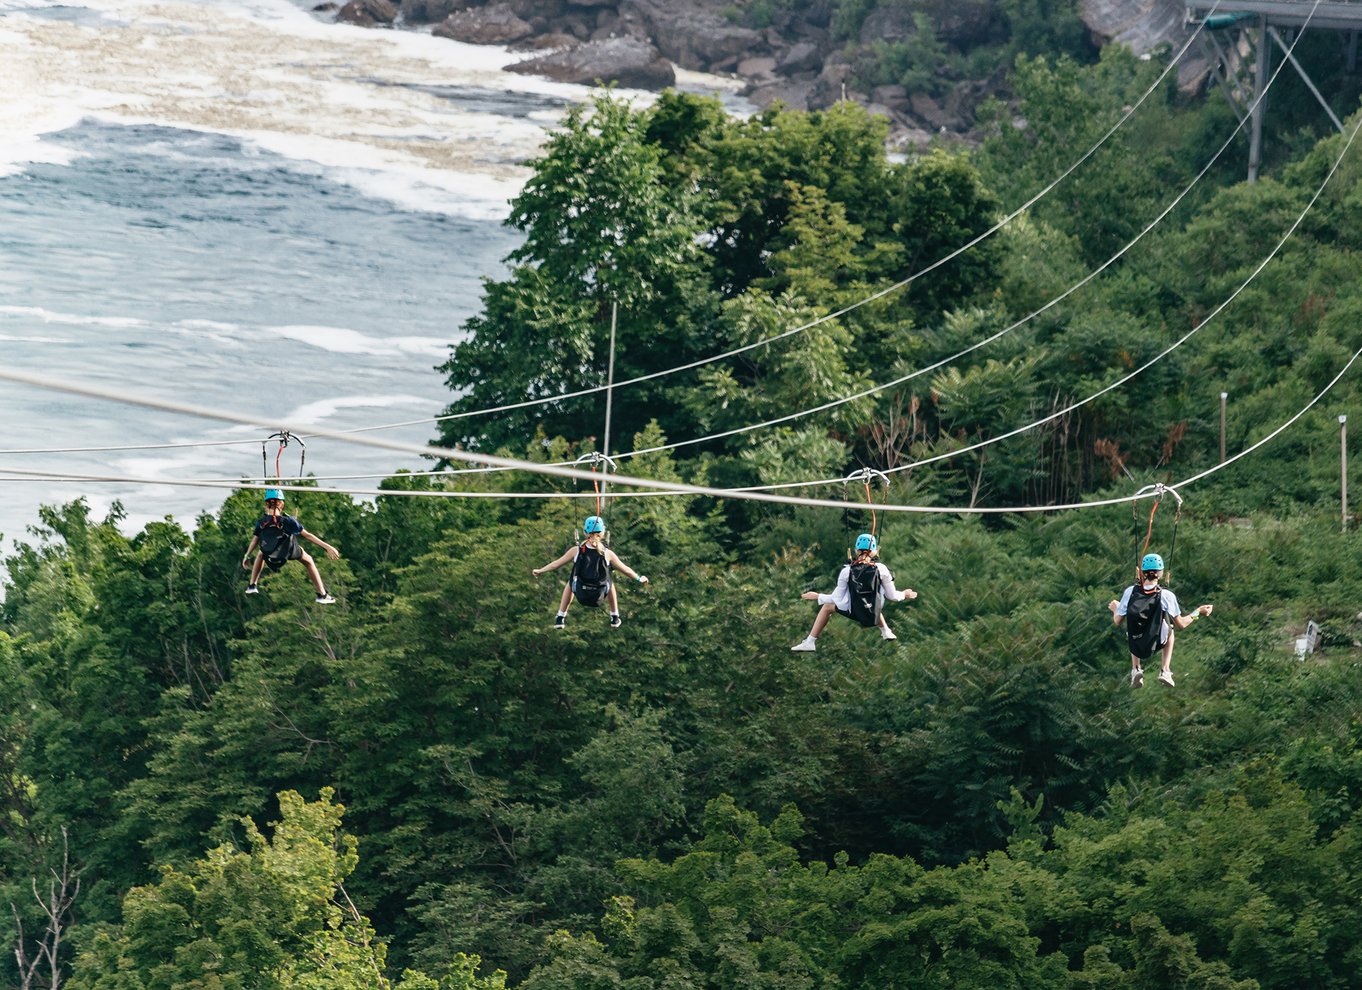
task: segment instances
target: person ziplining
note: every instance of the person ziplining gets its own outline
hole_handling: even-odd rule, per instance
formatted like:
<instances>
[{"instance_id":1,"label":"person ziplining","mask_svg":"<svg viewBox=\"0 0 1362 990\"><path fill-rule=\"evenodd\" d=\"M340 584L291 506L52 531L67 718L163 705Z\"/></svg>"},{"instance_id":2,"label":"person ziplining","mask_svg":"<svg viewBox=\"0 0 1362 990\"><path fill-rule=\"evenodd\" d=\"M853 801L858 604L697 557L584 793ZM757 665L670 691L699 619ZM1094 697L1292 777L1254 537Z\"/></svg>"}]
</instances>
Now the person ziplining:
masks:
<instances>
[{"instance_id":1,"label":"person ziplining","mask_svg":"<svg viewBox=\"0 0 1362 990\"><path fill-rule=\"evenodd\" d=\"M267 489L264 494L265 514L257 521L252 539L242 560L242 568L250 568L250 578L245 593L249 595L259 594L258 582L266 565L273 572L280 571L289 560L299 560L305 568L316 590L316 603L326 605L334 604L336 599L328 593L313 558L297 543L300 537L322 548L331 560L340 558L340 552L333 546L305 529L297 518L283 513L284 493L279 489Z\"/></svg>"},{"instance_id":2,"label":"person ziplining","mask_svg":"<svg viewBox=\"0 0 1362 990\"><path fill-rule=\"evenodd\" d=\"M1214 607L1210 604L1201 604L1189 615L1182 614L1176 595L1159 584L1164 572L1164 561L1158 553L1148 553L1141 559L1141 580L1127 587L1119 600L1108 602L1114 625L1126 624L1131 663L1130 683L1135 689L1143 686L1143 663L1158 650L1162 650L1162 663L1158 681L1170 687L1175 686L1170 664L1175 642L1175 630L1184 630L1199 617L1211 615Z\"/></svg>"},{"instance_id":3,"label":"person ziplining","mask_svg":"<svg viewBox=\"0 0 1362 990\"><path fill-rule=\"evenodd\" d=\"M587 538L578 545L573 546L557 559L531 572L535 578L569 563L573 564L571 576L564 586L553 625L554 629L564 629L569 606L574 598L585 607L599 607L603 601L608 602L610 628L617 628L622 624L616 588L609 575L612 568L642 584L649 584L648 578L633 571L608 547L604 545L605 528L602 516L594 515L586 519L583 528Z\"/></svg>"},{"instance_id":4,"label":"person ziplining","mask_svg":"<svg viewBox=\"0 0 1362 990\"><path fill-rule=\"evenodd\" d=\"M834 612L867 627L878 627L884 640L896 640L896 636L882 614L884 602L917 599L917 592L910 588L896 589L892 572L878 560L878 540L872 533L862 533L856 540L854 558L840 570L835 590L830 595L809 591L800 595L803 600L817 601L821 607L807 636L791 648L793 652L815 652L817 640Z\"/></svg>"}]
</instances>

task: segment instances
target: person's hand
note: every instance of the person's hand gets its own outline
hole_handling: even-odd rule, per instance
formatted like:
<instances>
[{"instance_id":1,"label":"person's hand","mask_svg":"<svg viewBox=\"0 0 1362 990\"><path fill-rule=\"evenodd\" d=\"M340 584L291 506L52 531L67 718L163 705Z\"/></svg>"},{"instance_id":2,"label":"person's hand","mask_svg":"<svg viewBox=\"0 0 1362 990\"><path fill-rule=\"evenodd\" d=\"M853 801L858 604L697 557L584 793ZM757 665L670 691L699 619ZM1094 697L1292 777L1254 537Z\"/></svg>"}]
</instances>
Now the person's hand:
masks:
<instances>
[{"instance_id":1,"label":"person's hand","mask_svg":"<svg viewBox=\"0 0 1362 990\"><path fill-rule=\"evenodd\" d=\"M1111 600L1108 605L1109 610L1114 613L1119 607L1119 601L1115 600Z\"/></svg>"},{"instance_id":2,"label":"person's hand","mask_svg":"<svg viewBox=\"0 0 1362 990\"><path fill-rule=\"evenodd\" d=\"M808 591L801 594L800 598L804 600L815 601L818 599L818 593L813 591Z\"/></svg>"},{"instance_id":3,"label":"person's hand","mask_svg":"<svg viewBox=\"0 0 1362 990\"><path fill-rule=\"evenodd\" d=\"M537 577L541 575L542 571L537 568L533 568L531 572L533 577Z\"/></svg>"},{"instance_id":4,"label":"person's hand","mask_svg":"<svg viewBox=\"0 0 1362 990\"><path fill-rule=\"evenodd\" d=\"M334 546L328 545L324 548L329 559L335 560L340 558L340 553Z\"/></svg>"},{"instance_id":5,"label":"person's hand","mask_svg":"<svg viewBox=\"0 0 1362 990\"><path fill-rule=\"evenodd\" d=\"M904 593L906 598L910 600L914 600L918 597L918 593L912 589L905 589Z\"/></svg>"},{"instance_id":6,"label":"person's hand","mask_svg":"<svg viewBox=\"0 0 1362 990\"><path fill-rule=\"evenodd\" d=\"M1197 609L1198 613L1203 616L1209 616L1213 610L1213 605L1209 604L1202 604Z\"/></svg>"},{"instance_id":7,"label":"person's hand","mask_svg":"<svg viewBox=\"0 0 1362 990\"><path fill-rule=\"evenodd\" d=\"M242 565L243 569L249 570L251 566L250 560L250 556L248 555L242 558Z\"/></svg>"},{"instance_id":8,"label":"person's hand","mask_svg":"<svg viewBox=\"0 0 1362 990\"><path fill-rule=\"evenodd\" d=\"M649 580L646 576L640 575L637 578L638 583L643 584L648 584Z\"/></svg>"}]
</instances>

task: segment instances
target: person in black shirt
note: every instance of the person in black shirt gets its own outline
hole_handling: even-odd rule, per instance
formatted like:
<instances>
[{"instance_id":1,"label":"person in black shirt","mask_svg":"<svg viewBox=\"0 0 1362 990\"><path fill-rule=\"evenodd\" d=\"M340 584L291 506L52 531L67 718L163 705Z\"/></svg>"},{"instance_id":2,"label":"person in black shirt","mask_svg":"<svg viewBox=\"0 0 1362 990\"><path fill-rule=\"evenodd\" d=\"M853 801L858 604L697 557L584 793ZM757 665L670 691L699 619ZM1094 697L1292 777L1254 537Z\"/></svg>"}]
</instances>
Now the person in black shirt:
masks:
<instances>
[{"instance_id":1,"label":"person in black shirt","mask_svg":"<svg viewBox=\"0 0 1362 990\"><path fill-rule=\"evenodd\" d=\"M339 559L340 553L335 547L307 531L296 518L282 513L284 495L281 489L266 489L264 499L267 513L257 521L252 539L242 561L242 567L251 569L246 594L257 594L259 580L265 566L277 572L290 560L299 560L306 569L317 593L316 602L320 604L333 604L336 600L327 591L313 558L297 543L299 537L322 547L331 560Z\"/></svg>"}]
</instances>

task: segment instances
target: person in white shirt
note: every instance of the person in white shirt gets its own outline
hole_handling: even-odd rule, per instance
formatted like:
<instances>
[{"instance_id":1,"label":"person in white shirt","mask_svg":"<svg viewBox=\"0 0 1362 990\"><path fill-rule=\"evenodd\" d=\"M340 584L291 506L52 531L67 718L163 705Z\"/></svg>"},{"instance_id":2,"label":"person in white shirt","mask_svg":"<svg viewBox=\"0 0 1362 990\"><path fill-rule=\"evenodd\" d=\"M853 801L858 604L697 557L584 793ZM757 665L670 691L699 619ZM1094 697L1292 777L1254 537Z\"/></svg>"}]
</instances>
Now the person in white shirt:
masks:
<instances>
[{"instance_id":1,"label":"person in white shirt","mask_svg":"<svg viewBox=\"0 0 1362 990\"><path fill-rule=\"evenodd\" d=\"M917 593L909 588L901 591L896 588L892 574L884 564L878 561L878 541L873 534L866 533L859 536L855 544L856 557L841 569L835 591L831 594L822 594L811 591L801 594L802 599L818 602L821 606L808 636L791 649L795 652L812 652L816 650L816 642L834 612L867 625L877 625L884 640L893 640L897 638L885 620L881 611L884 602L917 599ZM865 572L864 565L873 566L878 578L871 574L873 589L853 603L853 575L856 571Z\"/></svg>"},{"instance_id":2,"label":"person in white shirt","mask_svg":"<svg viewBox=\"0 0 1362 990\"><path fill-rule=\"evenodd\" d=\"M1108 605L1115 625L1126 624L1131 661L1130 683L1133 688L1143 687L1144 675L1142 664L1157 652L1162 651L1162 661L1158 681L1170 687L1175 685L1170 663L1175 643L1175 630L1185 630L1195 619L1212 614L1213 604L1201 604L1188 615L1182 614L1179 602L1173 592L1160 586L1159 582L1164 572L1164 561L1158 553L1148 553L1141 560L1141 580L1139 584L1128 586L1119 600L1111 600Z\"/></svg>"}]
</instances>

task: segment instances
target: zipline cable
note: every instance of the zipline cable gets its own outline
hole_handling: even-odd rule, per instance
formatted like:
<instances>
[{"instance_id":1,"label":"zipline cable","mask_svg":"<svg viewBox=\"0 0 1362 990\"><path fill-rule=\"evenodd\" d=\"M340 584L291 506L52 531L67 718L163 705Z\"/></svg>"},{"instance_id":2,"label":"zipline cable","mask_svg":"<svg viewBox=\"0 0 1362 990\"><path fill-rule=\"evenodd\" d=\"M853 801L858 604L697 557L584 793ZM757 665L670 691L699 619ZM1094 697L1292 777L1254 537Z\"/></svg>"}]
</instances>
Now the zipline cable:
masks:
<instances>
[{"instance_id":1,"label":"zipline cable","mask_svg":"<svg viewBox=\"0 0 1362 990\"><path fill-rule=\"evenodd\" d=\"M763 501L846 510L860 507L854 502L778 496L738 489L713 489L697 486L621 477L616 480L625 485L654 484L659 490L619 492L615 497L695 495ZM881 505L883 511L925 514L1013 514L1075 510L1129 504L1155 495L1148 486L1133 495L1057 505L1000 507L972 507ZM283 490L307 493L409 497L526 499L595 497L585 493L540 492L520 493L436 490L338 489L282 484ZM1291 427L1324 398L1362 356L1360 347L1342 368L1307 404L1260 440L1222 462L1177 483L1162 486L1169 491L1184 489L1213 475L1253 453ZM108 475L78 475L9 469L2 474L18 474L21 478L0 477L0 481L27 480L104 482L225 489L252 488L248 480L239 483ZM0 369L0 379L121 402L209 418L227 418L224 412L176 406L157 400L120 396L89 386L19 375ZM573 477L584 476L584 472L522 462L524 471ZM336 437L347 442L387 447L389 445L355 438Z\"/></svg>"},{"instance_id":2,"label":"zipline cable","mask_svg":"<svg viewBox=\"0 0 1362 990\"><path fill-rule=\"evenodd\" d=\"M1123 505L1156 496L1152 485L1132 495L1059 505L1014 505L1010 507L950 507L946 505L880 505L885 512L935 513L939 515L977 515L995 513L1056 512ZM131 483L135 485L161 485L170 488L252 489L252 482L197 481L193 479L145 478L130 475L58 474L9 468L0 471L0 481L69 481ZM453 492L446 490L374 489L331 489L300 485L281 485L286 492L372 496L443 498L592 498L595 494L579 492ZM1279 437L1324 399L1362 356L1362 346L1312 399L1264 437L1212 467L1162 488L1174 492L1209 478ZM667 482L647 482L666 487L661 490L616 493L613 497L651 497L693 494L726 498L745 498L741 489L709 489ZM767 497L758 499L814 508L859 509L859 502L826 500L822 498ZM72 384L40 384L28 378L23 382L88 395L89 389ZM145 405L152 401L109 395L93 397ZM0 379L15 380L15 375L0 368ZM620 478L621 483L638 483L638 478ZM527 462L525 470L547 467ZM207 412L171 409L201 416ZM2 477L8 474L23 475L18 478ZM156 403L154 409L163 409L163 403Z\"/></svg>"}]
</instances>

